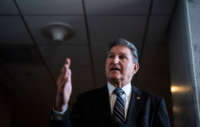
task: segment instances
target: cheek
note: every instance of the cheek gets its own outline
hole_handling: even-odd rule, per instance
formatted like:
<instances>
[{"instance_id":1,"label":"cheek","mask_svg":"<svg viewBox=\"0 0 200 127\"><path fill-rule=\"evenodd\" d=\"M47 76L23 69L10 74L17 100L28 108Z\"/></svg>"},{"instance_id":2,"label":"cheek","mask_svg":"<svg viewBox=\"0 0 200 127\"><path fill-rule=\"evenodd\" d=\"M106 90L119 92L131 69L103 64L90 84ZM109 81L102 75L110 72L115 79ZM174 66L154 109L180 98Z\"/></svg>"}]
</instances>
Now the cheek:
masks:
<instances>
[{"instance_id":1,"label":"cheek","mask_svg":"<svg viewBox=\"0 0 200 127\"><path fill-rule=\"evenodd\" d=\"M126 72L125 73L130 76L133 75L134 71L133 70L133 66L129 66L126 68Z\"/></svg>"}]
</instances>

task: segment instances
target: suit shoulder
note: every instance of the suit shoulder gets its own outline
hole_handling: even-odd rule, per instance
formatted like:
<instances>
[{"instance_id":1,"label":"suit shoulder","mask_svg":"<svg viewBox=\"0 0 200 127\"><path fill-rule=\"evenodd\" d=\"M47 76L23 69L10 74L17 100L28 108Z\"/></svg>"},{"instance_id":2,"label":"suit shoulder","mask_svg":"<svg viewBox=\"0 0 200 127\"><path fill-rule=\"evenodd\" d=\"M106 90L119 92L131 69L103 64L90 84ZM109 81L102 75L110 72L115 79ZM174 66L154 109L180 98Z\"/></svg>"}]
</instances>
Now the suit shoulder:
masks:
<instances>
[{"instance_id":1,"label":"suit shoulder","mask_svg":"<svg viewBox=\"0 0 200 127\"><path fill-rule=\"evenodd\" d=\"M107 87L105 86L98 88L83 92L84 93L79 94L79 96L77 97L84 98L94 98L104 95L107 91Z\"/></svg>"},{"instance_id":2,"label":"suit shoulder","mask_svg":"<svg viewBox=\"0 0 200 127\"><path fill-rule=\"evenodd\" d=\"M141 96L147 99L148 100L150 100L158 103L162 100L164 100L164 98L153 93L144 91L139 89L140 88L136 88L136 90L139 96Z\"/></svg>"}]
</instances>

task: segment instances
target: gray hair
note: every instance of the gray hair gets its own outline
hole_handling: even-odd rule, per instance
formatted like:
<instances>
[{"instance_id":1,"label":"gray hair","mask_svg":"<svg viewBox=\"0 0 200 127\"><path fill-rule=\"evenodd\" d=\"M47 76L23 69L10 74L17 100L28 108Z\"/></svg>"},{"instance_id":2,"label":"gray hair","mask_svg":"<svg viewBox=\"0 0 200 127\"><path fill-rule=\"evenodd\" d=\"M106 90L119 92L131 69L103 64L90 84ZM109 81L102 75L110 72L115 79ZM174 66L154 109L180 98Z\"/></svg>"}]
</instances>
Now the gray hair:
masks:
<instances>
[{"instance_id":1,"label":"gray hair","mask_svg":"<svg viewBox=\"0 0 200 127\"><path fill-rule=\"evenodd\" d=\"M133 61L134 63L138 63L139 60L138 55L137 49L135 45L131 42L127 41L128 40L121 38L119 38L114 40L109 44L108 51L109 51L114 47L119 45L124 46L130 49L133 56Z\"/></svg>"}]
</instances>

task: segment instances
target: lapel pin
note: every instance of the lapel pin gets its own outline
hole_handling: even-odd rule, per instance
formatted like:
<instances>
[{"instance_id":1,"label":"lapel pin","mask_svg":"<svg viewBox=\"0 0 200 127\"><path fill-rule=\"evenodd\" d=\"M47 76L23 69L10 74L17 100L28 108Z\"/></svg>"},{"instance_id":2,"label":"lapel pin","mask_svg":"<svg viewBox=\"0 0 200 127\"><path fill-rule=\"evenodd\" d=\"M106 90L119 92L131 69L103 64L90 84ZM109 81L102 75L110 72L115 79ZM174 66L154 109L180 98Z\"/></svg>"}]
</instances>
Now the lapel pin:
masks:
<instances>
[{"instance_id":1,"label":"lapel pin","mask_svg":"<svg viewBox=\"0 0 200 127\"><path fill-rule=\"evenodd\" d=\"M137 95L136 99L139 100L142 98L138 96Z\"/></svg>"}]
</instances>

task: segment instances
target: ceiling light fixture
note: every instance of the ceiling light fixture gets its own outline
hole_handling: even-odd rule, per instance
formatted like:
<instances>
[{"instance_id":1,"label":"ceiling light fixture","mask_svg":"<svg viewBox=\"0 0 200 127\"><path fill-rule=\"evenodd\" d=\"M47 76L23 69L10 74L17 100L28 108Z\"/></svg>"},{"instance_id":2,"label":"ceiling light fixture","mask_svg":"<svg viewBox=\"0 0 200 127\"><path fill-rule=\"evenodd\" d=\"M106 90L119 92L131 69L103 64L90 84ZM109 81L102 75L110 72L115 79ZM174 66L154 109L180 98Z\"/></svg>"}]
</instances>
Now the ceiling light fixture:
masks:
<instances>
[{"instance_id":1,"label":"ceiling light fixture","mask_svg":"<svg viewBox=\"0 0 200 127\"><path fill-rule=\"evenodd\" d=\"M42 29L41 27L41 32L44 37L50 40L58 42L63 42L69 40L74 36L74 32L71 25L64 23L60 23L60 22L58 23L51 23L47 25L45 25Z\"/></svg>"}]
</instances>

